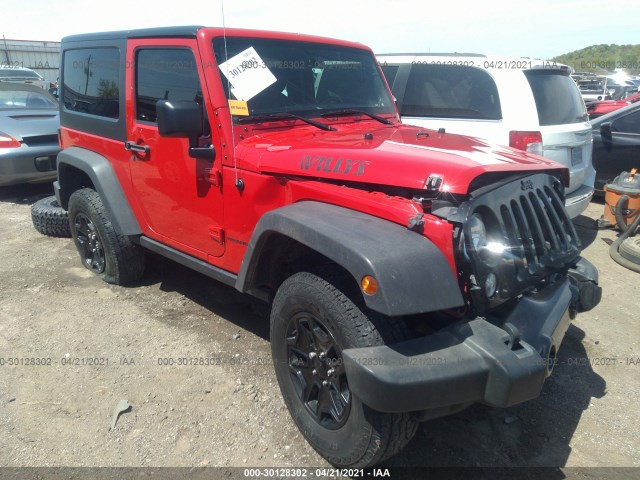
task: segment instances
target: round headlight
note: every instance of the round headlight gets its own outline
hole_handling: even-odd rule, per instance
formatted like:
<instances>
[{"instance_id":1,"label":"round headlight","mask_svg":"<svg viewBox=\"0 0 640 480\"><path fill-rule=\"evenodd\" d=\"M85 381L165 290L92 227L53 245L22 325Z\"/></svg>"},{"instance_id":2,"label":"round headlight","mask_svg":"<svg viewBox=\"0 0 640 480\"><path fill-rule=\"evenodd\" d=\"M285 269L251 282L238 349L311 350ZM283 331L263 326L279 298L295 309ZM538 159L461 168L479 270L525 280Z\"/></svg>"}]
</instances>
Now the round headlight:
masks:
<instances>
[{"instance_id":1,"label":"round headlight","mask_svg":"<svg viewBox=\"0 0 640 480\"><path fill-rule=\"evenodd\" d=\"M469 219L469 231L471 243L474 249L478 250L482 247L486 245L487 241L487 234L485 225L481 217L478 213L474 213Z\"/></svg>"}]
</instances>

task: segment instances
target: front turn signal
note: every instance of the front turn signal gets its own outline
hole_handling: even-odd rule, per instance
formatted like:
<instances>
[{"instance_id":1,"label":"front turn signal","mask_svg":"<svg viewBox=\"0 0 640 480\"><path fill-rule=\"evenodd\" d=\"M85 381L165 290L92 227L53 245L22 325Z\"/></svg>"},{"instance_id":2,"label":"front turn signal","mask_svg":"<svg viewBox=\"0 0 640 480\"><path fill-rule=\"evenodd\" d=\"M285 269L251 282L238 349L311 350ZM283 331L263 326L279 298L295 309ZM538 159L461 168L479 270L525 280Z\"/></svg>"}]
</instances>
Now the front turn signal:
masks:
<instances>
[{"instance_id":1,"label":"front turn signal","mask_svg":"<svg viewBox=\"0 0 640 480\"><path fill-rule=\"evenodd\" d=\"M361 283L361 287L363 292L368 295L375 295L378 290L378 283L376 279L369 275L367 275L362 278Z\"/></svg>"}]
</instances>

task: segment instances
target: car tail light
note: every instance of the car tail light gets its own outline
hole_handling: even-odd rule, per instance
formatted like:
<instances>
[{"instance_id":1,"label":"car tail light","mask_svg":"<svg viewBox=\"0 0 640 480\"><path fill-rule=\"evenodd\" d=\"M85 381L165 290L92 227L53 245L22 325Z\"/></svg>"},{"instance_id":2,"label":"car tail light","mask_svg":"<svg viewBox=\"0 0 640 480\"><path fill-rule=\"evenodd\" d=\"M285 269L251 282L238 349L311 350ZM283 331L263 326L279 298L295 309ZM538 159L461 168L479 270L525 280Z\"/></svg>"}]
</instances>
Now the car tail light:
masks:
<instances>
[{"instance_id":1,"label":"car tail light","mask_svg":"<svg viewBox=\"0 0 640 480\"><path fill-rule=\"evenodd\" d=\"M538 155L543 155L542 133L538 131L510 131L509 138L509 145L514 148Z\"/></svg>"},{"instance_id":2,"label":"car tail light","mask_svg":"<svg viewBox=\"0 0 640 480\"><path fill-rule=\"evenodd\" d=\"M16 140L16 139L10 136L2 134L0 134L0 148L13 148L20 147L21 145L20 141Z\"/></svg>"}]
</instances>

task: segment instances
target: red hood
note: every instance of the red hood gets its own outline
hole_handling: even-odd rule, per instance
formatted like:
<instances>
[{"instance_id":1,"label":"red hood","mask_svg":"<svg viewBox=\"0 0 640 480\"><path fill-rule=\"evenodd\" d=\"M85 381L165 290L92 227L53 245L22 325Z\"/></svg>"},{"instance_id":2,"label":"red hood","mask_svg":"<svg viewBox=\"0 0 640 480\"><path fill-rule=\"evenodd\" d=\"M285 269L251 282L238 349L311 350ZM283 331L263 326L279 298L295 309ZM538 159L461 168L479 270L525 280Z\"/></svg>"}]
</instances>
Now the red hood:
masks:
<instances>
[{"instance_id":1,"label":"red hood","mask_svg":"<svg viewBox=\"0 0 640 480\"><path fill-rule=\"evenodd\" d=\"M517 150L487 143L479 139L404 125L386 126L367 121L362 123L334 124L338 131L323 131L311 126L297 126L292 128L264 129L255 128L254 135L236 145L238 167L268 173L378 184L420 189L424 188L426 179L432 174L441 175L444 181L441 190L461 194L468 193L469 184L480 175L492 172L510 172L565 170L562 166L552 161Z\"/></svg>"}]
</instances>

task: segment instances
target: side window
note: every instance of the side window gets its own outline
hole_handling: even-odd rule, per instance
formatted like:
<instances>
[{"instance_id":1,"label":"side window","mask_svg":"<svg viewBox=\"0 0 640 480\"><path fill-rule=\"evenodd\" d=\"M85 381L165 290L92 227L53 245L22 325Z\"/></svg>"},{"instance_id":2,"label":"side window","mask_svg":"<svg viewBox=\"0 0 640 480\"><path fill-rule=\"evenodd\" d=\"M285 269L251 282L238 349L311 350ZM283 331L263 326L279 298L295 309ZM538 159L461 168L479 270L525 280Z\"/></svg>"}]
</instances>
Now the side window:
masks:
<instances>
[{"instance_id":1,"label":"side window","mask_svg":"<svg viewBox=\"0 0 640 480\"><path fill-rule=\"evenodd\" d=\"M68 110L111 118L119 118L119 51L115 48L89 48L83 49L68 50L64 52L63 69L63 106Z\"/></svg>"},{"instance_id":2,"label":"side window","mask_svg":"<svg viewBox=\"0 0 640 480\"><path fill-rule=\"evenodd\" d=\"M488 72L478 68L464 66L433 64L414 64L411 69L403 101L401 115L408 116L450 118L484 119L497 120L502 118L500 102L496 84Z\"/></svg>"},{"instance_id":3,"label":"side window","mask_svg":"<svg viewBox=\"0 0 640 480\"><path fill-rule=\"evenodd\" d=\"M612 125L612 130L616 132L623 133L640 134L640 111L636 111L615 120Z\"/></svg>"},{"instance_id":4,"label":"side window","mask_svg":"<svg viewBox=\"0 0 640 480\"><path fill-rule=\"evenodd\" d=\"M156 102L161 99L178 101L185 100L195 101L203 106L203 98L194 55L191 50L183 48L149 48L138 50L136 57L136 116L137 120L155 123L157 119L156 110Z\"/></svg>"}]
</instances>

